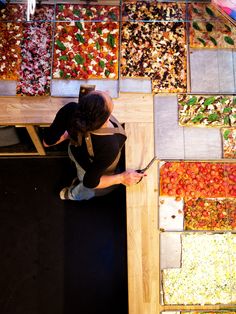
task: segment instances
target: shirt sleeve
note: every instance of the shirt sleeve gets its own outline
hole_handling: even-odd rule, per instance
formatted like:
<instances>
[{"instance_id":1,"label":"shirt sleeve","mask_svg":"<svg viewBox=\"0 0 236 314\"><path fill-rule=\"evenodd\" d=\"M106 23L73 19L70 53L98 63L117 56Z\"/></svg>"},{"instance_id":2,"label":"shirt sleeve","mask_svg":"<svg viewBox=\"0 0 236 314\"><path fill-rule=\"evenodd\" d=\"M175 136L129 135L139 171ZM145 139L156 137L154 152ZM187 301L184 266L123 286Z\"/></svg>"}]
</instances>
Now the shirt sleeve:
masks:
<instances>
[{"instance_id":1,"label":"shirt sleeve","mask_svg":"<svg viewBox=\"0 0 236 314\"><path fill-rule=\"evenodd\" d=\"M44 140L47 145L52 145L56 143L68 128L69 127L74 113L78 104L73 102L72 102L63 106L57 113L54 120L50 126L50 127L45 129L44 134Z\"/></svg>"},{"instance_id":2,"label":"shirt sleeve","mask_svg":"<svg viewBox=\"0 0 236 314\"><path fill-rule=\"evenodd\" d=\"M87 170L84 176L83 183L85 187L90 188L95 188L99 184L101 176L105 173L106 169L113 163L117 156L119 152L119 146L115 139L115 136L111 136L109 140L106 144L102 146L100 151L96 153L95 157L89 168Z\"/></svg>"}]
</instances>

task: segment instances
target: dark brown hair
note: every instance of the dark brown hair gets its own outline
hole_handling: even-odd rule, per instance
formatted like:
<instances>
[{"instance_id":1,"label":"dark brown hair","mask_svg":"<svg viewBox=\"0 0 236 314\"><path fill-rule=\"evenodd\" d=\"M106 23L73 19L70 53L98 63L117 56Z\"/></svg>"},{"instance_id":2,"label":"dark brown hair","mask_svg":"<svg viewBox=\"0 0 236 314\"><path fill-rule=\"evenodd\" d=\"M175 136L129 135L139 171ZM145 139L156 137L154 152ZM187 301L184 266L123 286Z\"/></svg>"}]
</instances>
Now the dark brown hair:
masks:
<instances>
[{"instance_id":1,"label":"dark brown hair","mask_svg":"<svg viewBox=\"0 0 236 314\"><path fill-rule=\"evenodd\" d=\"M106 121L110 117L110 112L107 106L105 99L100 92L92 92L82 97L79 103L78 108L75 113L72 123L71 132L72 138L77 137L78 132L84 135L89 131L93 131L99 129Z\"/></svg>"}]
</instances>

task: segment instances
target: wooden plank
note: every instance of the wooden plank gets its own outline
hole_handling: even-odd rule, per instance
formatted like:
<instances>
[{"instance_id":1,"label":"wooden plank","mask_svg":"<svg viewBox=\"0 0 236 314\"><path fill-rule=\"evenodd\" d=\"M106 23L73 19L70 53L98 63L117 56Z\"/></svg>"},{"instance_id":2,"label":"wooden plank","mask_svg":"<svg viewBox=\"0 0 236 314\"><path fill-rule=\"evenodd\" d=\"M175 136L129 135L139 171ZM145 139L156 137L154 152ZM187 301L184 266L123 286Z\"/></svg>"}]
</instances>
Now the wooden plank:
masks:
<instances>
[{"instance_id":1,"label":"wooden plank","mask_svg":"<svg viewBox=\"0 0 236 314\"><path fill-rule=\"evenodd\" d=\"M139 184L127 188L127 237L128 259L128 276L129 298L129 314L155 314L159 312L159 253L157 210L157 161L147 172L148 176L142 180ZM145 166L151 160L154 155L153 123L127 123L125 126L128 138L126 145L126 162L127 168L137 169Z\"/></svg>"},{"instance_id":2,"label":"wooden plank","mask_svg":"<svg viewBox=\"0 0 236 314\"><path fill-rule=\"evenodd\" d=\"M34 126L30 125L26 126L26 128L28 132L30 137L34 144L36 148L38 153L41 155L46 155L46 153L43 146L41 141L36 131Z\"/></svg>"},{"instance_id":3,"label":"wooden plank","mask_svg":"<svg viewBox=\"0 0 236 314\"><path fill-rule=\"evenodd\" d=\"M16 124L24 126L28 124L35 125L49 125L53 120L57 111L64 105L69 102L73 101L78 102L77 98L47 97L29 97L0 97L0 125L16 125ZM114 114L120 122L152 122L153 120L152 110L153 106L153 98L152 94L147 94L139 93L141 94L122 93L118 99L113 99L115 107L114 108Z\"/></svg>"}]
</instances>

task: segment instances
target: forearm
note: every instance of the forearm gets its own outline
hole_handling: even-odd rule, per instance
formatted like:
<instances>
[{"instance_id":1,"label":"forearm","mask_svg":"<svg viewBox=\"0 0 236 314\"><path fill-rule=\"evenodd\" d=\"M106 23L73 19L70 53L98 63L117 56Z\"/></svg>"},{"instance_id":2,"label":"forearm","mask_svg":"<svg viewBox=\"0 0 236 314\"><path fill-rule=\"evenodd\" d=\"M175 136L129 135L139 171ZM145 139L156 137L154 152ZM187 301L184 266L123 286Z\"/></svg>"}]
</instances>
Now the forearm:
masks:
<instances>
[{"instance_id":1,"label":"forearm","mask_svg":"<svg viewBox=\"0 0 236 314\"><path fill-rule=\"evenodd\" d=\"M147 176L146 175L145 173L139 173L134 170L128 170L119 174L111 175L103 175L100 179L99 185L95 188L98 189L105 188L113 185L122 184L126 186L130 186L131 185L136 184L140 181L143 176Z\"/></svg>"},{"instance_id":2,"label":"forearm","mask_svg":"<svg viewBox=\"0 0 236 314\"><path fill-rule=\"evenodd\" d=\"M47 147L59 144L60 143L69 138L68 132L66 130L65 132L60 138L58 141L50 145L48 145L43 139L43 144L46 148Z\"/></svg>"},{"instance_id":3,"label":"forearm","mask_svg":"<svg viewBox=\"0 0 236 314\"><path fill-rule=\"evenodd\" d=\"M113 185L122 184L122 179L121 181L122 175L123 174L116 174L114 175L103 175L100 179L99 185L95 187L97 188L96 189L106 188L111 186Z\"/></svg>"}]
</instances>

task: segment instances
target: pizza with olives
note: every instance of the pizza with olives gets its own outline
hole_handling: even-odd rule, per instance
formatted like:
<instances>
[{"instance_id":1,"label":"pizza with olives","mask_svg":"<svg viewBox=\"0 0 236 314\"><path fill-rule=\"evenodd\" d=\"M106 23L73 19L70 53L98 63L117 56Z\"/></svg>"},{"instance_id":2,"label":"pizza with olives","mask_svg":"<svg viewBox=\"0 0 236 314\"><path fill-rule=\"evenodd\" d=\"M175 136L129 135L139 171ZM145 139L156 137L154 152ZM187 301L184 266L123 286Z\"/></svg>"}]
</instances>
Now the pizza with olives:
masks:
<instances>
[{"instance_id":1,"label":"pizza with olives","mask_svg":"<svg viewBox=\"0 0 236 314\"><path fill-rule=\"evenodd\" d=\"M118 7L104 6L92 6L70 5L57 5L57 18L65 22L56 22L55 42L53 72L53 78L70 79L118 79L118 46L119 38Z\"/></svg>"},{"instance_id":2,"label":"pizza with olives","mask_svg":"<svg viewBox=\"0 0 236 314\"><path fill-rule=\"evenodd\" d=\"M218 12L214 7L209 4L199 3L190 4L190 17L191 21L190 26L190 47L195 48L236 48L236 30L234 25L218 13Z\"/></svg>"},{"instance_id":3,"label":"pizza with olives","mask_svg":"<svg viewBox=\"0 0 236 314\"><path fill-rule=\"evenodd\" d=\"M182 92L186 91L186 84L187 80L186 75L186 55L185 32L185 27L184 23L178 22L122 22L121 45L121 73L122 77L129 77L133 78L142 77L149 77L152 81L152 88L154 93L165 92Z\"/></svg>"},{"instance_id":4,"label":"pizza with olives","mask_svg":"<svg viewBox=\"0 0 236 314\"><path fill-rule=\"evenodd\" d=\"M185 20L185 9L186 7L184 3L177 3L157 2L153 1L149 2L145 1L140 1L134 2L129 3L123 3L122 10L122 21L133 21L142 20L142 21L146 20L151 21L163 20L167 21L176 20Z\"/></svg>"}]
</instances>

